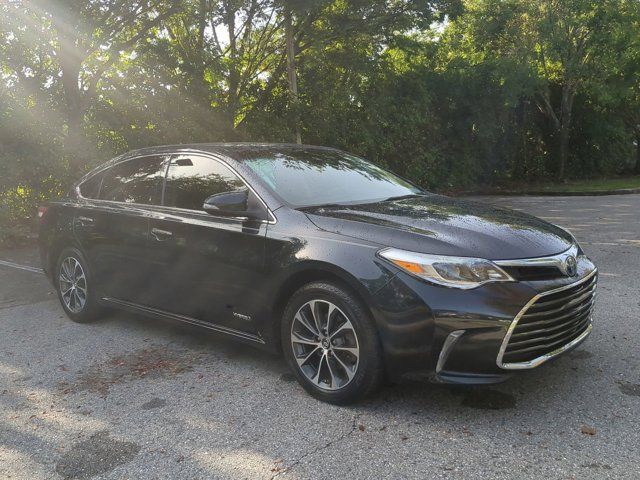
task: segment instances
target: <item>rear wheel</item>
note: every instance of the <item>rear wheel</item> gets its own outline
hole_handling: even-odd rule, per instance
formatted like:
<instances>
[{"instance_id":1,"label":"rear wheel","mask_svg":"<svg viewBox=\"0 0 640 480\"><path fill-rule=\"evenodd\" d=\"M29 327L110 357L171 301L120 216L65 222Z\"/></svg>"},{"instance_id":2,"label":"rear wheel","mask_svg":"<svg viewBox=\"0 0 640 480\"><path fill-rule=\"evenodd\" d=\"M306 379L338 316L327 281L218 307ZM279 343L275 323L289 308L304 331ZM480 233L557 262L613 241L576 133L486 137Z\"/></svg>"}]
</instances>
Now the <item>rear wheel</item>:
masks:
<instances>
[{"instance_id":1,"label":"rear wheel","mask_svg":"<svg viewBox=\"0 0 640 480\"><path fill-rule=\"evenodd\" d=\"M375 326L368 312L354 295L341 287L330 283L316 282L305 286L293 295L286 307L282 327L282 343L286 359L301 385L313 396L324 401L337 404L347 404L365 397L379 386L384 376L383 371L382 353Z\"/></svg>"},{"instance_id":2,"label":"rear wheel","mask_svg":"<svg viewBox=\"0 0 640 480\"><path fill-rule=\"evenodd\" d=\"M75 322L84 323L95 319L99 312L99 307L94 296L91 273L84 257L80 251L74 248L67 248L61 252L56 267L54 278L60 302L68 317Z\"/></svg>"}]
</instances>

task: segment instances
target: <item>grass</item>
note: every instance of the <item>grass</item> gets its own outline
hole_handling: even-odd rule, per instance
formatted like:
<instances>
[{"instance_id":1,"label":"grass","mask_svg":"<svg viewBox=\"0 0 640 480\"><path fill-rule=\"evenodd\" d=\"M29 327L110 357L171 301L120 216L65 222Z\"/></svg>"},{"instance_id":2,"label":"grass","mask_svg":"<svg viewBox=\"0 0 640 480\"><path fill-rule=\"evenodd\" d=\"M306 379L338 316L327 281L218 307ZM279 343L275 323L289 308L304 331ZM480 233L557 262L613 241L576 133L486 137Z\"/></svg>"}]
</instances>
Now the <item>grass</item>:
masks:
<instances>
[{"instance_id":1,"label":"grass","mask_svg":"<svg viewBox=\"0 0 640 480\"><path fill-rule=\"evenodd\" d=\"M632 176L628 177L622 177L606 179L585 180L575 181L570 181L566 183L549 184L545 184L535 189L539 191L560 192L578 192L603 191L625 189L631 189L640 188L640 176Z\"/></svg>"},{"instance_id":2,"label":"grass","mask_svg":"<svg viewBox=\"0 0 640 480\"><path fill-rule=\"evenodd\" d=\"M627 189L640 189L640 176L627 176L625 177L617 177L605 179L577 180L569 181L562 183L546 182L548 183L514 183L501 186L485 187L480 186L472 191L484 194L531 194L547 192L548 193L600 192ZM457 195L467 193L454 191L446 193Z\"/></svg>"}]
</instances>

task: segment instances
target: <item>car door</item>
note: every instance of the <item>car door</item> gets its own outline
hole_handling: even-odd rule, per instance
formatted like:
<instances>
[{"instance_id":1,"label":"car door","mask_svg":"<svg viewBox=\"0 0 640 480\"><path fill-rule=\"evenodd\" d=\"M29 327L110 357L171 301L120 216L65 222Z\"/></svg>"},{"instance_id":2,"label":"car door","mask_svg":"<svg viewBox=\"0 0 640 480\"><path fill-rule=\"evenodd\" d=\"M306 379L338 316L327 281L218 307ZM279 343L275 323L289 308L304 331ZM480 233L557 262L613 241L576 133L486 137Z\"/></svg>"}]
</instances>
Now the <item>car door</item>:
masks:
<instances>
[{"instance_id":1,"label":"car door","mask_svg":"<svg viewBox=\"0 0 640 480\"><path fill-rule=\"evenodd\" d=\"M149 250L155 258L156 280L164 286L154 303L154 307L192 319L255 334L253 316L262 301L256 293L264 277L266 222L214 216L202 210L203 202L210 196L226 192L249 189L243 180L223 162L205 155L190 154L173 156L167 170L162 214L154 215L150 222Z\"/></svg>"},{"instance_id":2,"label":"car door","mask_svg":"<svg viewBox=\"0 0 640 480\"><path fill-rule=\"evenodd\" d=\"M80 198L74 221L74 234L88 258L97 286L100 297L142 304L148 302L153 293L154 284L151 277L148 251L149 209L161 203L162 188L168 160L167 156L154 155L139 157L121 162L96 175L80 186ZM85 198L85 194L94 198Z\"/></svg>"}]
</instances>

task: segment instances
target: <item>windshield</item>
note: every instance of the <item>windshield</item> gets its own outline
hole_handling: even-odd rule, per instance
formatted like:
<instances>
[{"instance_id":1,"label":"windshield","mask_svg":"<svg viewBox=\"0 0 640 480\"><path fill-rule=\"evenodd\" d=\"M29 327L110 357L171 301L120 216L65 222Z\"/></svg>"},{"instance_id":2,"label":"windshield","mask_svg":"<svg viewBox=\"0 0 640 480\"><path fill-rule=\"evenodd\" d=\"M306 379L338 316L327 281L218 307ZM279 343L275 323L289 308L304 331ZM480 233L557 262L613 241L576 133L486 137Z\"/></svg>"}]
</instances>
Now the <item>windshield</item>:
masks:
<instances>
[{"instance_id":1,"label":"windshield","mask_svg":"<svg viewBox=\"0 0 640 480\"><path fill-rule=\"evenodd\" d=\"M254 158L245 158L244 163L252 170L282 199L294 207L316 206L330 204L348 204L369 203L395 197L401 197L423 193L421 190L393 174L357 157L335 150L305 149L298 149L280 153L257 153Z\"/></svg>"}]
</instances>

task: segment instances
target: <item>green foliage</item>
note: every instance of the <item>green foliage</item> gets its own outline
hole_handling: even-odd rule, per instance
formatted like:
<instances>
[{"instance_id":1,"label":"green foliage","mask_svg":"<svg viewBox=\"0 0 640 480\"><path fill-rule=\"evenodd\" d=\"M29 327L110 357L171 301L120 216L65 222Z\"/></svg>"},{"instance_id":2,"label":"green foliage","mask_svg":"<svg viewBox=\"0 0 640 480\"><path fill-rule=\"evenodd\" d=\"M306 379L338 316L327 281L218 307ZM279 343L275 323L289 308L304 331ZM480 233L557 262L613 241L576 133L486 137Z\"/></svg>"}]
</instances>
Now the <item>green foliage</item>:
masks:
<instances>
[{"instance_id":1,"label":"green foliage","mask_svg":"<svg viewBox=\"0 0 640 480\"><path fill-rule=\"evenodd\" d=\"M155 144L218 141L292 141L297 124L306 143L330 145L358 153L433 190L474 188L478 185L537 183L563 176L572 179L640 173L640 1L634 0L393 0L196 0L123 2L119 0L16 1L0 3L0 225L4 233L35 214L37 203L61 193L87 169L123 151ZM284 21L289 12L293 19L292 38L299 96L294 100L289 88Z\"/></svg>"}]
</instances>

